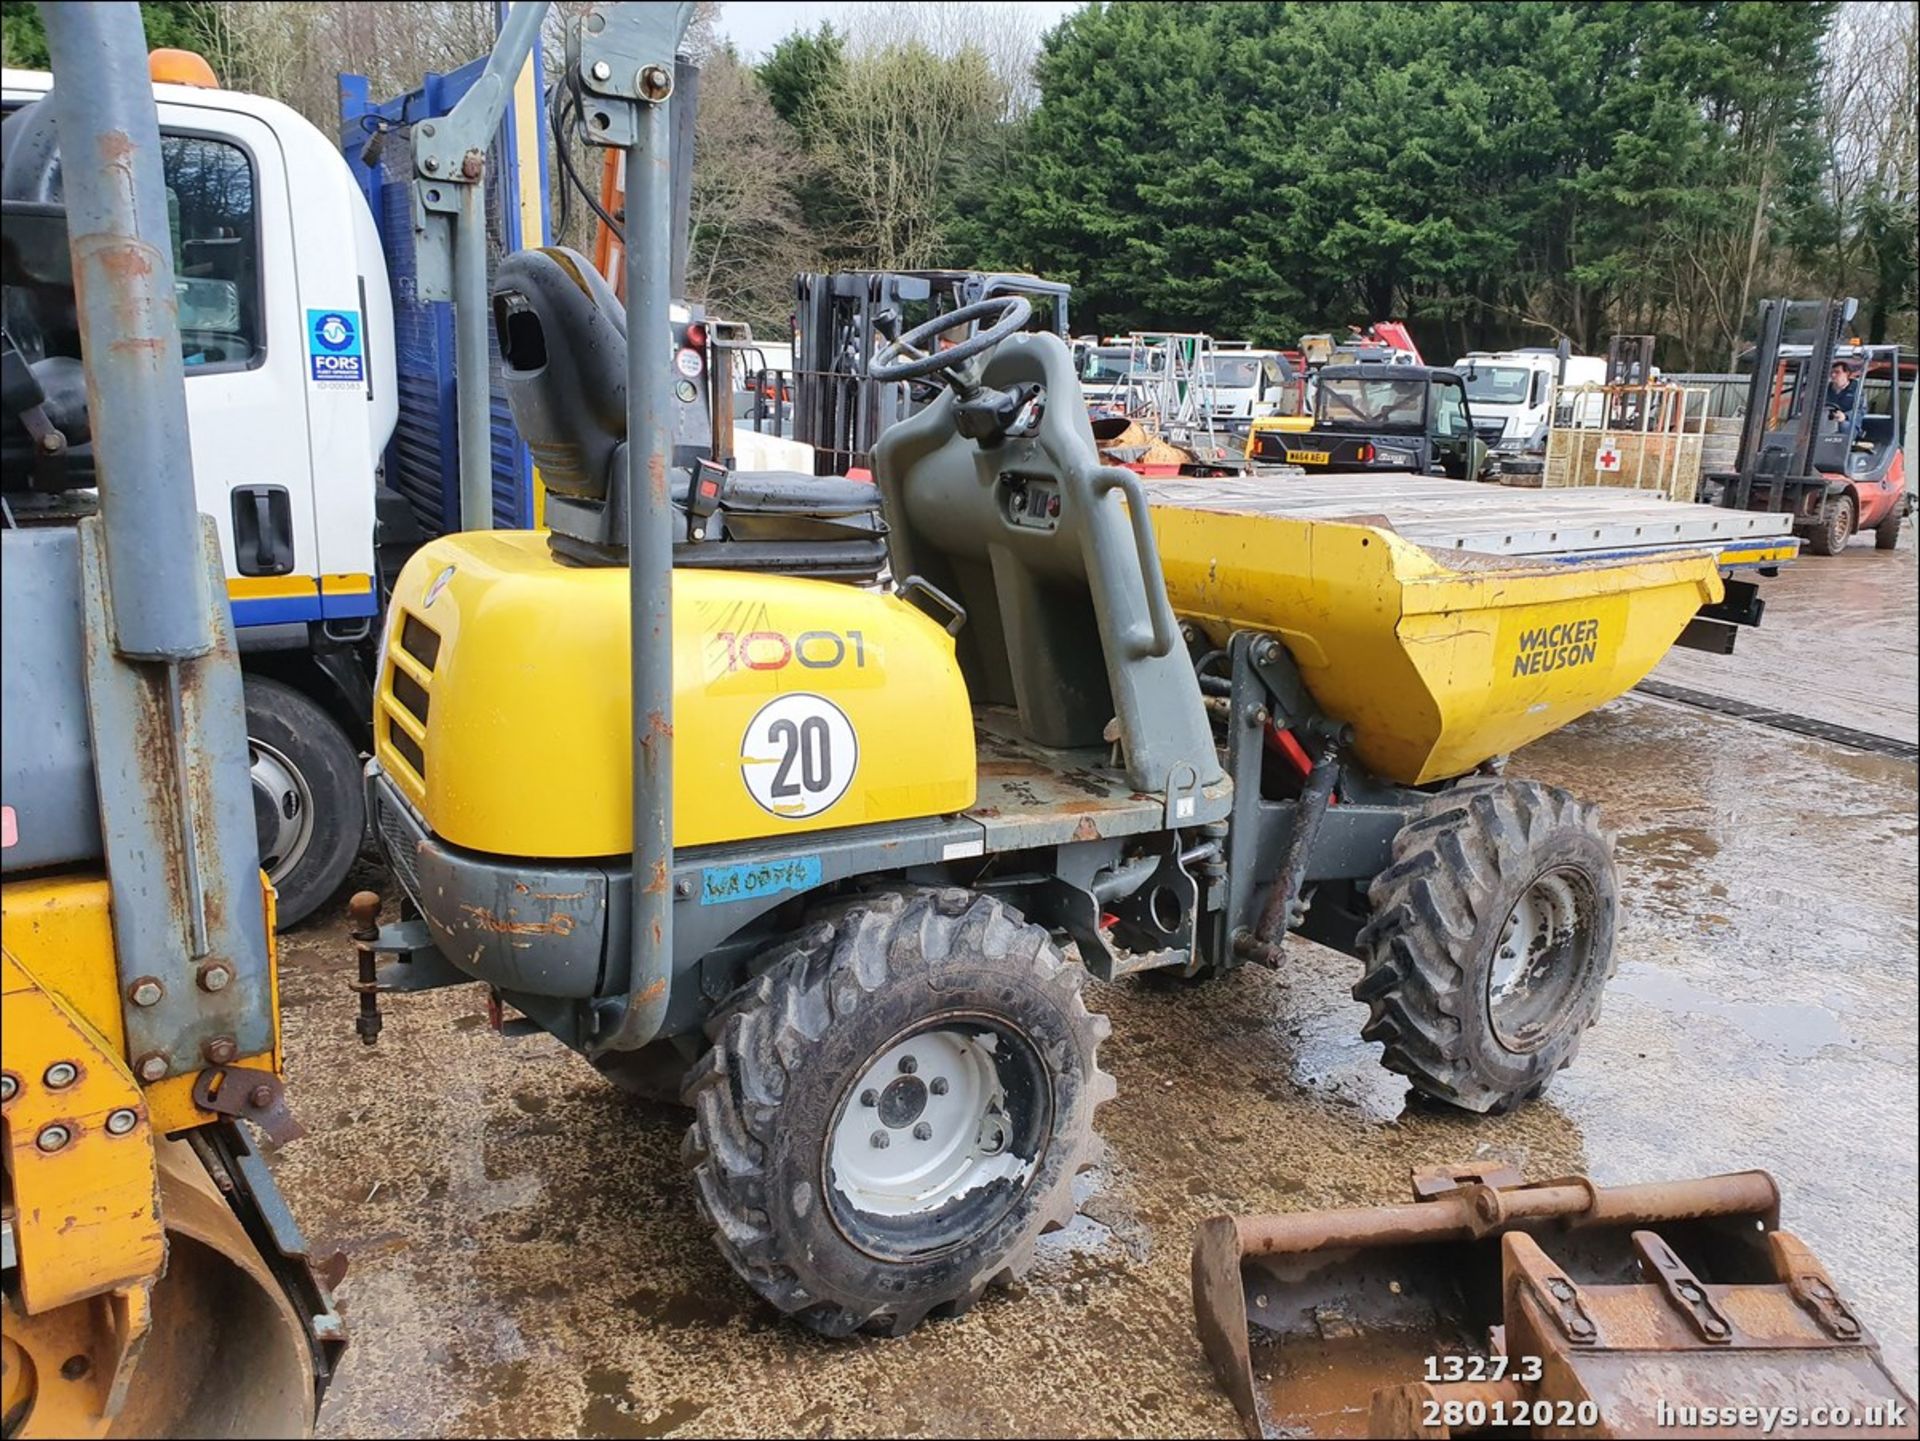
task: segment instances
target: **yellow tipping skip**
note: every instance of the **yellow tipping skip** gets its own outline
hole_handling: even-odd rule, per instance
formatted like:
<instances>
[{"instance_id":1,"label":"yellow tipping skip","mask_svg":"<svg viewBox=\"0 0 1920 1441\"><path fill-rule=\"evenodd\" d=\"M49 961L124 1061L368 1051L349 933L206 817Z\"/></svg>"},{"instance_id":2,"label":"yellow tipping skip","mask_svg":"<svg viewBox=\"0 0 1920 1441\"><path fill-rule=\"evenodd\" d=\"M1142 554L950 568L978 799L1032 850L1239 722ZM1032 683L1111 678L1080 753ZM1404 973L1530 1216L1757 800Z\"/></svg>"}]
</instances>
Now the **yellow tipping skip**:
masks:
<instances>
[{"instance_id":1,"label":"yellow tipping skip","mask_svg":"<svg viewBox=\"0 0 1920 1441\"><path fill-rule=\"evenodd\" d=\"M1408 785L1451 778L1550 733L1632 688L1654 668L1701 606L1718 602L1725 592L1713 550L1568 562L1462 556L1450 566L1381 527L1156 504L1151 512L1170 598L1181 617L1198 623L1218 645L1239 628L1276 634L1286 643L1312 696L1326 712L1354 728L1358 756L1379 776Z\"/></svg>"}]
</instances>

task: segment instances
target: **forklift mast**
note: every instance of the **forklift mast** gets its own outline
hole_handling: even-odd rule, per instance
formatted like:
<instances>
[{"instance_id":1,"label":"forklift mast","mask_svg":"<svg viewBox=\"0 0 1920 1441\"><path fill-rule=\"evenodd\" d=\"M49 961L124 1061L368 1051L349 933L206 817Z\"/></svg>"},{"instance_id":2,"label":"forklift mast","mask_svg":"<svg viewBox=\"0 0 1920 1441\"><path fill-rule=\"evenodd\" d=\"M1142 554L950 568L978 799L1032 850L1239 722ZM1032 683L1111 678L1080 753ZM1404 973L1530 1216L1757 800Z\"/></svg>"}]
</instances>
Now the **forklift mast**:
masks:
<instances>
[{"instance_id":1,"label":"forklift mast","mask_svg":"<svg viewBox=\"0 0 1920 1441\"><path fill-rule=\"evenodd\" d=\"M1024 295L1034 303L1034 320L1028 328L1050 331L1069 343L1069 285L1028 275L934 270L930 271L811 273L796 276L793 355L793 439L814 446L816 475L839 475L869 467L874 444L888 427L919 409L925 400L906 385L881 385L867 378L866 360L874 345L877 317L890 310L901 316L904 327L1000 295Z\"/></svg>"},{"instance_id":2,"label":"forklift mast","mask_svg":"<svg viewBox=\"0 0 1920 1441\"><path fill-rule=\"evenodd\" d=\"M1822 433L1824 381L1846 328L1857 312L1857 299L1802 301L1771 299L1761 301L1748 397L1734 474L1721 489L1722 504L1747 510L1758 486L1767 498L1766 510L1794 509L1788 491L1824 481L1816 472L1839 469L1844 464L1846 436L1834 435L1840 454L1826 456L1829 438ZM1782 355L1785 347L1806 347L1805 354Z\"/></svg>"}]
</instances>

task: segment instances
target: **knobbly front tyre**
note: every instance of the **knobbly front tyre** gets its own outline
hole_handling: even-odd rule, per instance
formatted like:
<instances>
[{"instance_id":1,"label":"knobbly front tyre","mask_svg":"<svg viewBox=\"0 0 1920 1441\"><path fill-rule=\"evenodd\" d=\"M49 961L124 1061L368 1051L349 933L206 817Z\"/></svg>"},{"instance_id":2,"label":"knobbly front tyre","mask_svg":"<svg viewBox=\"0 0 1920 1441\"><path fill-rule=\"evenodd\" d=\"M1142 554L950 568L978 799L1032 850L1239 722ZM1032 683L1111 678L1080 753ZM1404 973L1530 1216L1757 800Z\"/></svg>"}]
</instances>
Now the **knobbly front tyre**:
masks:
<instances>
[{"instance_id":1,"label":"knobbly front tyre","mask_svg":"<svg viewBox=\"0 0 1920 1441\"><path fill-rule=\"evenodd\" d=\"M711 1047L689 1073L683 1096L695 1115L684 1146L701 1208L732 1268L764 1299L823 1334L904 1333L930 1314L959 1315L992 1284L1014 1279L1030 1265L1038 1236L1072 1220L1074 1177L1101 1154L1092 1117L1115 1089L1096 1061L1109 1024L1083 1006L1080 970L1063 959L1047 932L994 898L962 890L873 893L816 913L708 1023Z\"/></svg>"},{"instance_id":2,"label":"knobbly front tyre","mask_svg":"<svg viewBox=\"0 0 1920 1441\"><path fill-rule=\"evenodd\" d=\"M1527 780L1472 781L1439 796L1394 840L1391 864L1369 884L1370 917L1360 936L1366 970L1352 993L1371 1007L1363 1038L1383 1044L1382 1064L1431 1097L1474 1112L1501 1112L1538 1097L1577 1053L1582 1037L1598 1017L1603 987L1613 971L1618 888L1609 839L1594 807L1559 789Z\"/></svg>"}]
</instances>

